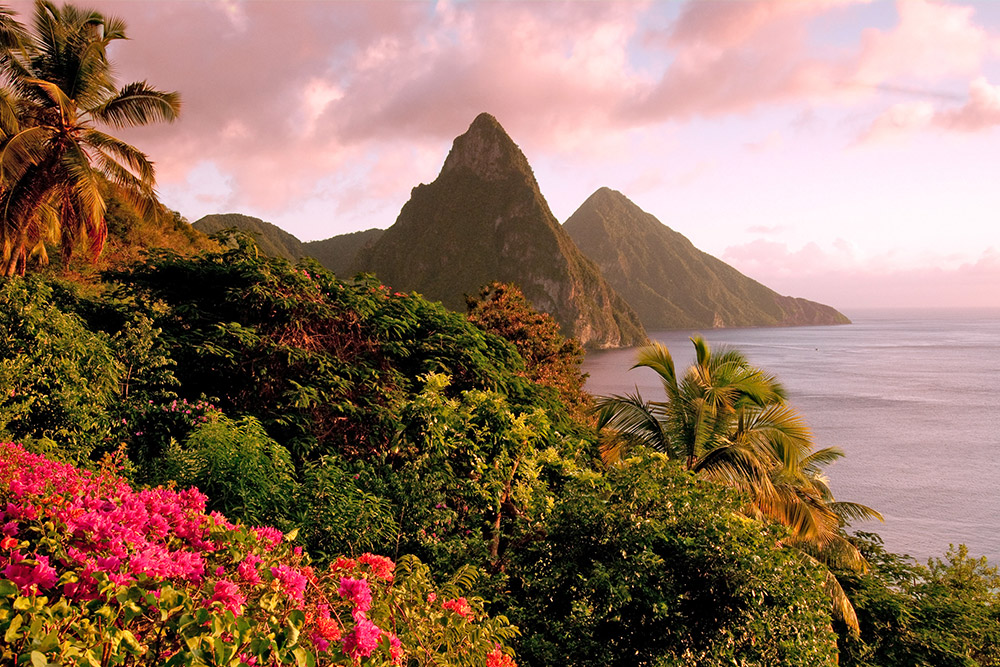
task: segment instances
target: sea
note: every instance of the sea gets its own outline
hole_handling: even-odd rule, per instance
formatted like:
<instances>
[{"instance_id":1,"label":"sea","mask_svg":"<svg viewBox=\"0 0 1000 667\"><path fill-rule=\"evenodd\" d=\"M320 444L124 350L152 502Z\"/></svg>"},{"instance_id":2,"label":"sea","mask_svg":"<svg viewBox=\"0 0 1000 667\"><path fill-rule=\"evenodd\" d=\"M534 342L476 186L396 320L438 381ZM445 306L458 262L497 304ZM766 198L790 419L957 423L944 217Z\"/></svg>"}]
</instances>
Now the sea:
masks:
<instances>
[{"instance_id":1,"label":"sea","mask_svg":"<svg viewBox=\"0 0 1000 667\"><path fill-rule=\"evenodd\" d=\"M881 512L885 521L857 522L848 529L879 533L889 551L908 555L925 564L928 558L943 558L950 545L966 544L972 556L985 556L993 566L1000 564L1000 309L895 309L844 311L852 325L776 328L747 328L654 332L650 337L668 346L679 374L695 360L690 337L700 332L714 350L727 346L742 351L753 365L771 371L785 385L790 401L810 426L817 447L838 446L846 455L825 469L836 499L863 503ZM589 376L586 389L596 396L640 392L645 400L661 400L663 393L657 374L647 369L629 370L636 358L636 348L589 352L582 367Z\"/></svg>"}]
</instances>

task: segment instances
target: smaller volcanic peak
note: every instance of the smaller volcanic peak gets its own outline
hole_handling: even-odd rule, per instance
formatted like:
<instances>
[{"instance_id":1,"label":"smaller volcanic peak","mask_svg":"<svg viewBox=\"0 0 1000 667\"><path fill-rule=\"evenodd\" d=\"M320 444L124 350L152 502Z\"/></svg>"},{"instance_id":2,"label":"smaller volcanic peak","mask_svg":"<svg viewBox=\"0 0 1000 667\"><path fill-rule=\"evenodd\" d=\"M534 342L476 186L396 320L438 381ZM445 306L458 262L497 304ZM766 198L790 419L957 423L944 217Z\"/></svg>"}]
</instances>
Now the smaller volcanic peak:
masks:
<instances>
[{"instance_id":1,"label":"smaller volcanic peak","mask_svg":"<svg viewBox=\"0 0 1000 667\"><path fill-rule=\"evenodd\" d=\"M687 238L663 224L617 191L601 187L566 222L564 227L585 255L595 262L607 280L637 312L643 325L650 330L747 326L823 325L849 323L848 319L831 307L803 299L780 295L721 261L697 249Z\"/></svg>"}]
</instances>

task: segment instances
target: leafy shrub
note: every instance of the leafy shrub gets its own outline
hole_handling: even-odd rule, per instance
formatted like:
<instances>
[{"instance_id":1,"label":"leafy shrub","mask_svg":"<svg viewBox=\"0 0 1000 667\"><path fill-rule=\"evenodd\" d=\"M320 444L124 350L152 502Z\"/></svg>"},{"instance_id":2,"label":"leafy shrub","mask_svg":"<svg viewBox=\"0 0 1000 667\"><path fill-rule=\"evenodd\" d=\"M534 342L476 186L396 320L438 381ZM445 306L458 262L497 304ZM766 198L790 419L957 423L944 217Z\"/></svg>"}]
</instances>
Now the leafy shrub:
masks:
<instances>
[{"instance_id":1,"label":"leafy shrub","mask_svg":"<svg viewBox=\"0 0 1000 667\"><path fill-rule=\"evenodd\" d=\"M115 416L125 370L116 357L110 337L89 330L79 317L62 311L55 303L51 286L39 277L5 279L0 285L0 359L0 432L11 438L51 441L50 453L76 462L84 460L97 448L115 449L122 431L121 417Z\"/></svg>"},{"instance_id":2,"label":"leafy shrub","mask_svg":"<svg viewBox=\"0 0 1000 667\"><path fill-rule=\"evenodd\" d=\"M443 586L435 587L426 566L411 558L398 563L373 554L338 559L322 572L311 567L307 556L274 528L247 528L229 523L221 514L205 515L205 496L194 489L180 492L159 488L135 492L108 468L95 475L33 455L16 444L0 444L0 520L4 536L0 542L0 661L9 664L164 665L353 665L364 658L369 664L472 665L510 660L502 644L516 633L502 617L490 618L483 613L483 600L464 596L476 576L466 568Z\"/></svg>"},{"instance_id":3,"label":"leafy shrub","mask_svg":"<svg viewBox=\"0 0 1000 667\"><path fill-rule=\"evenodd\" d=\"M881 538L871 533L859 533L852 539L869 561L871 568L867 574L847 572L838 573L859 617L861 632L857 637L840 627L841 665L883 667L905 664L917 667L979 667L1000 665L1000 573L983 558L971 558L965 545L951 548L943 559L931 558L925 567L908 558L885 550Z\"/></svg>"},{"instance_id":4,"label":"leafy shrub","mask_svg":"<svg viewBox=\"0 0 1000 667\"><path fill-rule=\"evenodd\" d=\"M359 473L350 473L349 463L331 455L306 466L301 475L301 483L296 492L294 511L289 521L300 528L300 532L313 557L318 560L328 560L343 552L354 553L365 551L397 551L400 539L400 531L396 509L388 499L358 488Z\"/></svg>"},{"instance_id":5,"label":"leafy shrub","mask_svg":"<svg viewBox=\"0 0 1000 667\"><path fill-rule=\"evenodd\" d=\"M553 501L543 483L539 483L534 464L535 454L555 437L543 410L517 410L498 392L470 390L449 397L450 378L442 374L427 374L424 389L400 409L401 426L393 456L380 466L367 466L360 474L359 485L391 501L400 519L400 548L416 554L447 571L469 562L488 567L494 572L503 569L508 548L539 536L534 533Z\"/></svg>"},{"instance_id":6,"label":"leafy shrub","mask_svg":"<svg viewBox=\"0 0 1000 667\"><path fill-rule=\"evenodd\" d=\"M596 665L773 665L811 667L836 664L836 647L820 573L780 546L781 531L738 516L739 500L719 486L697 480L660 455L645 455L608 470L606 474L582 471L569 486L548 525L547 537L518 551L511 576L511 616L524 632L518 651L529 664Z\"/></svg>"},{"instance_id":7,"label":"leafy shrub","mask_svg":"<svg viewBox=\"0 0 1000 667\"><path fill-rule=\"evenodd\" d=\"M223 512L233 519L251 525L283 523L282 519L288 515L296 484L294 469L288 451L269 437L259 422L252 417L234 420L218 414L210 420L194 406L194 410L175 410L166 414L178 414L194 423L189 436L181 443L174 441L161 459L154 464L154 472L148 480L154 484L172 481L184 488L191 486L198 488L208 496L207 510Z\"/></svg>"},{"instance_id":8,"label":"leafy shrub","mask_svg":"<svg viewBox=\"0 0 1000 667\"><path fill-rule=\"evenodd\" d=\"M478 297L467 297L468 318L474 324L485 331L495 334L511 342L526 364L523 375L532 381L555 391L560 401L578 418L584 418L593 400L584 390L585 376L579 369L584 357L584 350L576 339L563 337L558 324L551 315L537 311L516 285L494 282L482 288Z\"/></svg>"},{"instance_id":9,"label":"leafy shrub","mask_svg":"<svg viewBox=\"0 0 1000 667\"><path fill-rule=\"evenodd\" d=\"M282 260L258 256L246 245L188 259L169 252L153 253L147 261L112 276L139 303L161 304L148 312L170 345L170 356L177 361L176 373L188 398L211 395L228 415L256 415L270 434L291 450L296 465L332 453L353 458L386 452L396 431L395 407L419 386L418 377L429 372L447 372L453 379L455 391L472 388L496 389L528 403L538 394L533 385L513 373L522 363L511 345L472 326L465 318L416 296L393 293L373 281L343 282L313 263L294 267Z\"/></svg>"}]
</instances>

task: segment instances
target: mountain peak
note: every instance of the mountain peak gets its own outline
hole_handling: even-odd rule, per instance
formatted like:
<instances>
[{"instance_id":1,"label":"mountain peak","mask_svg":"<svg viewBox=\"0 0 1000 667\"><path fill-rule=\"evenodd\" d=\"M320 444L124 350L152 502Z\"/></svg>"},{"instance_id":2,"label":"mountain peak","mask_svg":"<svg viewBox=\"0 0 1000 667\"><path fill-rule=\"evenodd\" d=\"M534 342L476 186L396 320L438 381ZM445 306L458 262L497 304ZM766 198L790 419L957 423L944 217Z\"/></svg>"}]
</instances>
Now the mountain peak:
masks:
<instances>
[{"instance_id":1,"label":"mountain peak","mask_svg":"<svg viewBox=\"0 0 1000 667\"><path fill-rule=\"evenodd\" d=\"M689 240L637 206L621 193L607 188L600 188L564 223L564 228L584 253L596 263L608 281L634 308L643 324L651 330L688 329L727 326L775 326L848 323L847 318L829 306L778 294L719 260L695 248Z\"/></svg>"},{"instance_id":2,"label":"mountain peak","mask_svg":"<svg viewBox=\"0 0 1000 667\"><path fill-rule=\"evenodd\" d=\"M528 175L533 183L534 176L526 158L495 117L485 112L478 115L466 132L455 139L451 150L441 170L442 174L457 171L470 173L486 181L494 181L503 180L517 173Z\"/></svg>"},{"instance_id":3,"label":"mountain peak","mask_svg":"<svg viewBox=\"0 0 1000 667\"><path fill-rule=\"evenodd\" d=\"M467 294L477 294L482 286L495 281L517 284L534 307L552 315L567 334L592 347L616 347L642 344L647 339L635 313L607 283L592 262L585 258L552 214L524 155L492 115L480 114L464 134L456 138L439 176L431 183L414 188L395 223L377 241L357 254L353 270L375 273L382 283L402 292L416 291L451 308L464 311Z\"/></svg>"}]
</instances>

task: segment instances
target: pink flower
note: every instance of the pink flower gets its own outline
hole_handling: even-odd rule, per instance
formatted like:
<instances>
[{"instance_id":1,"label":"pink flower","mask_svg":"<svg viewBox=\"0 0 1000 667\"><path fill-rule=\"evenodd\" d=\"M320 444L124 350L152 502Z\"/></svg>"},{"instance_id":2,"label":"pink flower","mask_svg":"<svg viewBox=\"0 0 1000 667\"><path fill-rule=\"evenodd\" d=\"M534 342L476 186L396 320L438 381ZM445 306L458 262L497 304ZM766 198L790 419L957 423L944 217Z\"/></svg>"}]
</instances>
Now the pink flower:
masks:
<instances>
[{"instance_id":1,"label":"pink flower","mask_svg":"<svg viewBox=\"0 0 1000 667\"><path fill-rule=\"evenodd\" d=\"M357 561L353 559L344 557L338 557L330 566L330 571L335 572L339 570L352 570L357 567Z\"/></svg>"},{"instance_id":2,"label":"pink flower","mask_svg":"<svg viewBox=\"0 0 1000 667\"><path fill-rule=\"evenodd\" d=\"M271 527L258 527L254 529L260 541L264 542L264 547L266 551L270 551L282 541L283 537L283 533L275 528Z\"/></svg>"},{"instance_id":3,"label":"pink flower","mask_svg":"<svg viewBox=\"0 0 1000 667\"><path fill-rule=\"evenodd\" d=\"M257 567L262 560L254 554L248 554L244 559L237 567L237 574L243 581L252 585L259 584L261 581Z\"/></svg>"},{"instance_id":4,"label":"pink flower","mask_svg":"<svg viewBox=\"0 0 1000 667\"><path fill-rule=\"evenodd\" d=\"M374 575L388 582L393 582L395 563L389 558L369 553L366 553L359 557L358 561L363 564L368 565Z\"/></svg>"},{"instance_id":5,"label":"pink flower","mask_svg":"<svg viewBox=\"0 0 1000 667\"><path fill-rule=\"evenodd\" d=\"M218 601L223 607L232 611L235 616L240 616L243 612L243 608L246 598L241 592L238 585L226 579L220 579L215 584L213 596L206 602L206 606Z\"/></svg>"},{"instance_id":6,"label":"pink flower","mask_svg":"<svg viewBox=\"0 0 1000 667\"><path fill-rule=\"evenodd\" d=\"M356 662L361 658L367 657L377 648L382 632L374 623L362 614L359 618L355 627L343 640L343 651Z\"/></svg>"},{"instance_id":7,"label":"pink flower","mask_svg":"<svg viewBox=\"0 0 1000 667\"><path fill-rule=\"evenodd\" d=\"M401 641L399 639L395 634L389 634L390 650L390 657L393 663L397 665L403 665L405 657L405 653L402 647Z\"/></svg>"},{"instance_id":8,"label":"pink flower","mask_svg":"<svg viewBox=\"0 0 1000 667\"><path fill-rule=\"evenodd\" d=\"M23 594L33 594L39 591L53 587L58 581L59 577L55 570L50 564L47 556L37 555L33 558L37 563L33 565L25 562L27 557L19 551L13 551L10 562L3 570L3 577L17 584Z\"/></svg>"},{"instance_id":9,"label":"pink flower","mask_svg":"<svg viewBox=\"0 0 1000 667\"><path fill-rule=\"evenodd\" d=\"M465 597L459 597L459 598L448 600L442 603L442 607L451 611L465 618L469 617L471 614L471 609Z\"/></svg>"},{"instance_id":10,"label":"pink flower","mask_svg":"<svg viewBox=\"0 0 1000 667\"><path fill-rule=\"evenodd\" d=\"M495 644L495 648L487 656L486 667L517 667L516 662L510 656L503 653L499 644Z\"/></svg>"},{"instance_id":11,"label":"pink flower","mask_svg":"<svg viewBox=\"0 0 1000 667\"><path fill-rule=\"evenodd\" d=\"M372 601L370 590L367 580L342 577L338 593L342 598L351 600L357 610L366 612L370 609Z\"/></svg>"},{"instance_id":12,"label":"pink flower","mask_svg":"<svg viewBox=\"0 0 1000 667\"><path fill-rule=\"evenodd\" d=\"M313 640L315 645L317 637L327 641L336 641L342 639L342 632L338 622L327 616L323 616L316 619L316 628Z\"/></svg>"},{"instance_id":13,"label":"pink flower","mask_svg":"<svg viewBox=\"0 0 1000 667\"><path fill-rule=\"evenodd\" d=\"M299 602L303 602L305 588L308 582L306 577L294 568L284 564L280 564L271 568L271 573L280 584L283 591L291 597Z\"/></svg>"}]
</instances>

